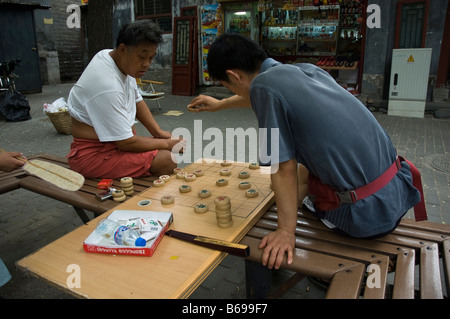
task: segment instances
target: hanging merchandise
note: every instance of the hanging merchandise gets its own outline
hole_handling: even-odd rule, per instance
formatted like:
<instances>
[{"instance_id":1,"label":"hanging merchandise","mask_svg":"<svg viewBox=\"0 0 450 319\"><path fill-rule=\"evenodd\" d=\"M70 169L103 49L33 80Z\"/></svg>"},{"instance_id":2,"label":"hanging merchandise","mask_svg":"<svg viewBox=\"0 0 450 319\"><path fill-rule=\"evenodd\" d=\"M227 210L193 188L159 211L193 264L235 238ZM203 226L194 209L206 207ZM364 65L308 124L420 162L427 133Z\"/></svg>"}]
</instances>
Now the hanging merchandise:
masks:
<instances>
[{"instance_id":1,"label":"hanging merchandise","mask_svg":"<svg viewBox=\"0 0 450 319\"><path fill-rule=\"evenodd\" d=\"M210 85L215 84L209 76L208 68L207 63L207 56L211 45L216 39L219 36L221 28L221 10L220 5L216 4L211 5L205 5L201 6L201 28L200 32L201 54L201 65L202 83L205 85Z\"/></svg>"},{"instance_id":2,"label":"hanging merchandise","mask_svg":"<svg viewBox=\"0 0 450 319\"><path fill-rule=\"evenodd\" d=\"M345 87L357 87L361 80L361 61L363 54L365 28L364 24L366 1L359 0L260 0L257 5L261 21L261 35L260 40L262 46L269 56L283 63L312 63L328 71Z\"/></svg>"}]
</instances>

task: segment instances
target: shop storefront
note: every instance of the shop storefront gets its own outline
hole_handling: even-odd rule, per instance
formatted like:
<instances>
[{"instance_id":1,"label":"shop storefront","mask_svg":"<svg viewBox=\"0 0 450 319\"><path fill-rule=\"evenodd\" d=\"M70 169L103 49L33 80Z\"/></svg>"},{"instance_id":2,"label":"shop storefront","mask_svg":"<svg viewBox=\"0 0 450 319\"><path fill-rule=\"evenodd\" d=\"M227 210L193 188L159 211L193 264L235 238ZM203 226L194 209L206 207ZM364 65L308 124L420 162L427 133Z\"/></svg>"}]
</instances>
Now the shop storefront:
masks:
<instances>
[{"instance_id":1,"label":"shop storefront","mask_svg":"<svg viewBox=\"0 0 450 319\"><path fill-rule=\"evenodd\" d=\"M202 44L200 49L201 61L202 61L201 70L202 77L200 82L204 85L215 85L216 83L210 79L206 61L210 46L219 35L224 32L231 33L236 33L246 36L260 43L260 37L259 33L260 27L260 14L257 9L257 1L242 1L240 2L225 0L217 2L219 4L205 5L200 7L201 16L200 33L200 39Z\"/></svg>"},{"instance_id":2,"label":"shop storefront","mask_svg":"<svg viewBox=\"0 0 450 319\"><path fill-rule=\"evenodd\" d=\"M343 86L353 93L357 94L361 86L365 32L366 0L278 0L238 1L221 0L219 4L223 22L221 32L231 32L243 34L260 43L270 57L284 63L312 63L326 70Z\"/></svg>"},{"instance_id":3,"label":"shop storefront","mask_svg":"<svg viewBox=\"0 0 450 319\"><path fill-rule=\"evenodd\" d=\"M260 0L257 8L261 18L261 34L260 38L261 44L268 54L275 59L285 63L312 63L328 71L343 86L348 88L351 92L356 94L360 87L364 54L365 20L366 6L365 1L345 0L331 0L327 1L307 0L292 1L274 0Z\"/></svg>"}]
</instances>

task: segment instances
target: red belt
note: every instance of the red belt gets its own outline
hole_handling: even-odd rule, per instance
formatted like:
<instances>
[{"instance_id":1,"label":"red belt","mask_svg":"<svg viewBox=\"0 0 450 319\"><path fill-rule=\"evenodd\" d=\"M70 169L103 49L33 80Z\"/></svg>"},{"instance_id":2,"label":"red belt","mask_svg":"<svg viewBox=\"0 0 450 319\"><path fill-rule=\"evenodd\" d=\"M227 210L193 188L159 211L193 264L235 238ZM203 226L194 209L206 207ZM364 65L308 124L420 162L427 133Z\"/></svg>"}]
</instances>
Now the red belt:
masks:
<instances>
[{"instance_id":1,"label":"red belt","mask_svg":"<svg viewBox=\"0 0 450 319\"><path fill-rule=\"evenodd\" d=\"M355 190L339 192L334 190L328 185L323 184L319 179L311 174L309 174L308 183L309 192L313 198L315 206L322 211L326 211L336 209L342 204L352 204L373 194L387 185L401 168L401 162L405 161L409 164L413 179L413 186L419 190L421 197L421 202L414 207L414 210L416 221L420 221L427 220L427 215L425 206L420 171L409 161L402 157L398 156L396 160L382 175L372 182Z\"/></svg>"}]
</instances>

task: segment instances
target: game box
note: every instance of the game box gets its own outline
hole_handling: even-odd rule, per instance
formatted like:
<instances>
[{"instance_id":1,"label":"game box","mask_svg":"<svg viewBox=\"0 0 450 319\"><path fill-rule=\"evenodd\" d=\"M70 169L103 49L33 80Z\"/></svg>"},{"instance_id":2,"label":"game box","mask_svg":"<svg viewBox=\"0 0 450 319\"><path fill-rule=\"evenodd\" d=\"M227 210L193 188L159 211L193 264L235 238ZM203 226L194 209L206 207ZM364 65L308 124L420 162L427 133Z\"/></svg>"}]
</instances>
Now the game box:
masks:
<instances>
[{"instance_id":1,"label":"game box","mask_svg":"<svg viewBox=\"0 0 450 319\"><path fill-rule=\"evenodd\" d=\"M149 257L152 256L165 233L168 229L173 221L173 214L170 212L144 211L123 210L114 210L107 218L118 222L119 221L135 218L143 218L149 220L158 220L162 226L157 236L147 242L146 246L142 247L128 246L124 246L111 243L111 240L104 237L96 233L95 230L89 235L83 243L83 247L86 252L91 253L122 255L145 256Z\"/></svg>"}]
</instances>

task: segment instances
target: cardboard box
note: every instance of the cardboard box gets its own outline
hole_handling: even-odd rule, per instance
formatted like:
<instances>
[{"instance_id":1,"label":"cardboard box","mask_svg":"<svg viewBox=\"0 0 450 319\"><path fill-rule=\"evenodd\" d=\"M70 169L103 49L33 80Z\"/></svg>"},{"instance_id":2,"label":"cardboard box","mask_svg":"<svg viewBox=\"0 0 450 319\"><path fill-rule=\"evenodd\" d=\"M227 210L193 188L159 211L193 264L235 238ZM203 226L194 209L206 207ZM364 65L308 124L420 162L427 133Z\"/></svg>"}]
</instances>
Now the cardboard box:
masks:
<instances>
[{"instance_id":1,"label":"cardboard box","mask_svg":"<svg viewBox=\"0 0 450 319\"><path fill-rule=\"evenodd\" d=\"M120 255L146 256L148 257L152 256L163 236L170 226L173 221L173 214L170 212L142 211L123 210L114 210L107 218L116 221L124 220L141 217L139 218L158 220L163 226L159 233L143 247L129 246L119 245L111 243L111 240L96 233L94 230L83 243L83 247L86 252L91 253L111 254Z\"/></svg>"}]
</instances>

